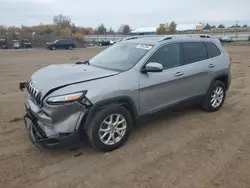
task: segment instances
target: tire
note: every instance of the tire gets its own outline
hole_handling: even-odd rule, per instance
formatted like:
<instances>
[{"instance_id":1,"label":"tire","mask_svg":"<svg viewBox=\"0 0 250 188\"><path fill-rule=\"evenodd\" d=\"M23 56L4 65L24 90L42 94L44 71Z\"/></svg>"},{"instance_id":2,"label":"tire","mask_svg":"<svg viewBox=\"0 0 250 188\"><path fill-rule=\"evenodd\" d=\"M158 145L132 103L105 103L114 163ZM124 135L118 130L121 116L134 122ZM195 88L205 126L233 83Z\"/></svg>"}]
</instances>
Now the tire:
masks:
<instances>
[{"instance_id":1,"label":"tire","mask_svg":"<svg viewBox=\"0 0 250 188\"><path fill-rule=\"evenodd\" d=\"M226 88L224 83L220 81L216 80L211 85L207 93L204 101L202 105L202 107L205 111L212 112L218 111L222 106L223 106L226 95ZM220 93L222 94L219 94ZM214 96L216 97L213 97Z\"/></svg>"},{"instance_id":2,"label":"tire","mask_svg":"<svg viewBox=\"0 0 250 188\"><path fill-rule=\"evenodd\" d=\"M108 107L97 112L93 118L92 122L90 126L89 130L87 130L87 134L92 145L92 146L98 150L106 152L114 150L122 146L126 141L130 132L132 124L132 119L131 115L128 110L121 106L111 106L113 107ZM117 122L117 117L119 117L118 121L123 122L115 126L109 125L103 122L105 121L108 123L112 122L110 117L112 116L113 122ZM118 130L120 134L117 133ZM110 131L105 131L105 130L109 130ZM119 128L119 130L115 129ZM112 135L113 133L114 137ZM112 127L114 128L109 128Z\"/></svg>"},{"instance_id":3,"label":"tire","mask_svg":"<svg viewBox=\"0 0 250 188\"><path fill-rule=\"evenodd\" d=\"M56 48L57 47L53 46L52 45L51 50L56 50Z\"/></svg>"},{"instance_id":4,"label":"tire","mask_svg":"<svg viewBox=\"0 0 250 188\"><path fill-rule=\"evenodd\" d=\"M72 50L73 48L74 47L70 46L69 45L68 50Z\"/></svg>"}]
</instances>

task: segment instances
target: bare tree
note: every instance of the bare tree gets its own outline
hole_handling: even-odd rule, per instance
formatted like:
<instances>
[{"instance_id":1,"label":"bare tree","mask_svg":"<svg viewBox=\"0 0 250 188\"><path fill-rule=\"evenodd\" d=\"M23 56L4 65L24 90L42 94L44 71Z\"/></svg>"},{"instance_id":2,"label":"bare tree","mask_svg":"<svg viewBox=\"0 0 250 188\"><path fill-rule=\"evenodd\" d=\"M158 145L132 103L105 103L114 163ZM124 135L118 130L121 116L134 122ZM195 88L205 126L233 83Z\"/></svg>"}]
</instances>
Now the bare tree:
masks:
<instances>
[{"instance_id":1,"label":"bare tree","mask_svg":"<svg viewBox=\"0 0 250 188\"><path fill-rule=\"evenodd\" d=\"M103 23L101 24L100 24L96 30L98 34L105 34L107 30Z\"/></svg>"},{"instance_id":2,"label":"bare tree","mask_svg":"<svg viewBox=\"0 0 250 188\"><path fill-rule=\"evenodd\" d=\"M115 32L112 28L111 26L108 32L110 34L114 34Z\"/></svg>"},{"instance_id":3,"label":"bare tree","mask_svg":"<svg viewBox=\"0 0 250 188\"><path fill-rule=\"evenodd\" d=\"M126 24L125 26L124 24L123 30L123 34L128 34L131 30L130 26Z\"/></svg>"},{"instance_id":4,"label":"bare tree","mask_svg":"<svg viewBox=\"0 0 250 188\"><path fill-rule=\"evenodd\" d=\"M157 34L166 34L166 25L164 24L160 24L156 31Z\"/></svg>"},{"instance_id":5,"label":"bare tree","mask_svg":"<svg viewBox=\"0 0 250 188\"><path fill-rule=\"evenodd\" d=\"M7 30L6 27L0 25L0 37L6 35Z\"/></svg>"},{"instance_id":6,"label":"bare tree","mask_svg":"<svg viewBox=\"0 0 250 188\"><path fill-rule=\"evenodd\" d=\"M222 24L221 24L217 27L220 28L224 28L226 27Z\"/></svg>"},{"instance_id":7,"label":"bare tree","mask_svg":"<svg viewBox=\"0 0 250 188\"><path fill-rule=\"evenodd\" d=\"M68 16L64 16L60 14L55 16L54 15L53 20L54 24L59 28L57 29L61 29L70 28L71 26L71 20Z\"/></svg>"}]
</instances>

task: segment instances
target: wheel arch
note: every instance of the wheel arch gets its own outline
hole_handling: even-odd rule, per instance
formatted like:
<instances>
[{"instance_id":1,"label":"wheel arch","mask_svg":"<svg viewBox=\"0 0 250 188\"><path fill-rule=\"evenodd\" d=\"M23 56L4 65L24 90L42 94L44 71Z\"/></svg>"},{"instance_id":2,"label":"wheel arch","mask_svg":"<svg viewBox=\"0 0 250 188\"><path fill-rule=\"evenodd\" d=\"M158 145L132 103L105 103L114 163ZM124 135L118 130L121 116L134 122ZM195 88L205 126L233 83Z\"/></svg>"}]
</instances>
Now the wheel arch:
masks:
<instances>
[{"instance_id":1,"label":"wheel arch","mask_svg":"<svg viewBox=\"0 0 250 188\"><path fill-rule=\"evenodd\" d=\"M91 123L92 119L97 112L103 109L111 106L115 106L117 105L122 106L128 110L130 112L133 122L134 123L138 117L138 112L136 106L131 98L127 96L119 96L121 97L117 97L106 99L103 100L98 102L91 107L87 116L83 121L82 124L85 130L87 130L89 127Z\"/></svg>"},{"instance_id":2,"label":"wheel arch","mask_svg":"<svg viewBox=\"0 0 250 188\"><path fill-rule=\"evenodd\" d=\"M221 75L217 75L212 81L210 85L215 81L217 80L223 82L225 85L227 91L229 89L230 81L230 76L227 74L219 74Z\"/></svg>"}]
</instances>

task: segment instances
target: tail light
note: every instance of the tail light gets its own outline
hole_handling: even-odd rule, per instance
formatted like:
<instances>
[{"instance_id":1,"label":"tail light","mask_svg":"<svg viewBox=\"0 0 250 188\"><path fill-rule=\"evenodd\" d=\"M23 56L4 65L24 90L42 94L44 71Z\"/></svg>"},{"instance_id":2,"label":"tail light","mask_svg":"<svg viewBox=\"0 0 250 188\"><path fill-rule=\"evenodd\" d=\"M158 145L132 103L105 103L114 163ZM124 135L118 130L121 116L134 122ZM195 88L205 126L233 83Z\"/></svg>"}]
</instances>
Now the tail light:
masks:
<instances>
[{"instance_id":1,"label":"tail light","mask_svg":"<svg viewBox=\"0 0 250 188\"><path fill-rule=\"evenodd\" d=\"M230 61L232 61L232 56L233 55L229 54L228 53Z\"/></svg>"}]
</instances>

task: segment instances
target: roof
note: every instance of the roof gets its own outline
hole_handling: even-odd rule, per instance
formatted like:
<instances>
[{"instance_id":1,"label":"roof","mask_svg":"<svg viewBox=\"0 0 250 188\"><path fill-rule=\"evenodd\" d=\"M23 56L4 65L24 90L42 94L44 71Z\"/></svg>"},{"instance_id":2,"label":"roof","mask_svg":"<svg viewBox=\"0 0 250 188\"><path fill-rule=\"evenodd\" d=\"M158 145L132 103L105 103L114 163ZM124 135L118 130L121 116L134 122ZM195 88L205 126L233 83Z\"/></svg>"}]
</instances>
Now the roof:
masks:
<instances>
[{"instance_id":1,"label":"roof","mask_svg":"<svg viewBox=\"0 0 250 188\"><path fill-rule=\"evenodd\" d=\"M154 45L162 43L160 42L173 41L204 41L211 40L211 38L207 35L198 35L192 34L194 35L163 35L149 36L151 35L145 36L139 36L139 38L135 39L122 41L122 43L134 43L143 44Z\"/></svg>"},{"instance_id":2,"label":"roof","mask_svg":"<svg viewBox=\"0 0 250 188\"><path fill-rule=\"evenodd\" d=\"M176 30L179 31L195 30L197 30L197 26L199 26L202 24L177 24ZM159 26L149 26L145 27L142 27L131 31L131 33L143 33L156 32L156 31Z\"/></svg>"}]
</instances>

